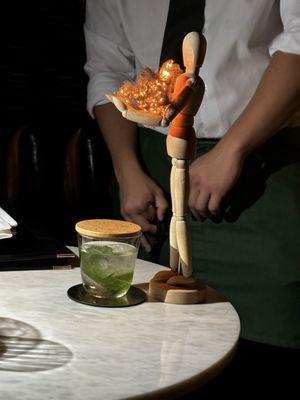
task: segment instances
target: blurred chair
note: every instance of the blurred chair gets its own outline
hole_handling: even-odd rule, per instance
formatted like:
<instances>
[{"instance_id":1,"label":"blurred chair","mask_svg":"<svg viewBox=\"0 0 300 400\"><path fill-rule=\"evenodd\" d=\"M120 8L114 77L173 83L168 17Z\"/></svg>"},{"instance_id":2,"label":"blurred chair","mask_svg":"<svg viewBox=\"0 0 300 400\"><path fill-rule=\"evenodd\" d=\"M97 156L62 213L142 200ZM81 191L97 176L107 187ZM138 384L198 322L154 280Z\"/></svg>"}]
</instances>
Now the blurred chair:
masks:
<instances>
[{"instance_id":1,"label":"blurred chair","mask_svg":"<svg viewBox=\"0 0 300 400\"><path fill-rule=\"evenodd\" d=\"M74 225L79 219L94 218L110 218L112 213L111 206L112 202L110 186L113 175L110 157L95 122L90 122L84 127L64 132L60 129L54 134L50 134L46 128L27 125L12 132L5 151L1 151L6 159L5 173L1 185L3 194L0 199L0 203L17 219L21 219L41 226L66 243L73 243L75 239ZM3 191L3 184L7 187Z\"/></svg>"}]
</instances>

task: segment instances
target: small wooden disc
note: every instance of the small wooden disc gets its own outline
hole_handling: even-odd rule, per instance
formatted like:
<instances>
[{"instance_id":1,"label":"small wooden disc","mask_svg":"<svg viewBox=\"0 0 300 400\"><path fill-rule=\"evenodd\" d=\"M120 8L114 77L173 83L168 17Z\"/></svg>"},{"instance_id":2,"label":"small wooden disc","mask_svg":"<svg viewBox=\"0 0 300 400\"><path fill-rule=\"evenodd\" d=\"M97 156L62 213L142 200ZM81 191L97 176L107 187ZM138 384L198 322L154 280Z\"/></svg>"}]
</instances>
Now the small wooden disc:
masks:
<instances>
[{"instance_id":1,"label":"small wooden disc","mask_svg":"<svg viewBox=\"0 0 300 400\"><path fill-rule=\"evenodd\" d=\"M96 238L121 238L128 237L132 238L140 236L142 231L140 226L131 222L118 220L98 219L92 219L90 220L85 220L78 222L75 226L76 231L80 234L84 236Z\"/></svg>"},{"instance_id":2,"label":"small wooden disc","mask_svg":"<svg viewBox=\"0 0 300 400\"><path fill-rule=\"evenodd\" d=\"M206 285L194 278L184 278L183 276L177 275L174 271L170 270L171 271L160 271L149 281L149 294L152 298L163 302L175 304L195 304L204 302L206 297ZM169 281L174 284L166 283Z\"/></svg>"}]
</instances>

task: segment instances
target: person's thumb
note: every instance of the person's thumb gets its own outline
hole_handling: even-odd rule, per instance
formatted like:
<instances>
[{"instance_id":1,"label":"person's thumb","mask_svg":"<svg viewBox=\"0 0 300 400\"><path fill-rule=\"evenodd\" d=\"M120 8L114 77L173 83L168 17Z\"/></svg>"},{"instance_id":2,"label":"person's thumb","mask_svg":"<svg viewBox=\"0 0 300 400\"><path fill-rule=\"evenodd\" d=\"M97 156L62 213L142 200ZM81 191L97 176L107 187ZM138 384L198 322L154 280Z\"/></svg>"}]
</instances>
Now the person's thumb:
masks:
<instances>
[{"instance_id":1,"label":"person's thumb","mask_svg":"<svg viewBox=\"0 0 300 400\"><path fill-rule=\"evenodd\" d=\"M165 213L168 207L168 203L165 198L163 193L162 190L158 190L155 194L155 202L157 217L159 221L163 221Z\"/></svg>"}]
</instances>

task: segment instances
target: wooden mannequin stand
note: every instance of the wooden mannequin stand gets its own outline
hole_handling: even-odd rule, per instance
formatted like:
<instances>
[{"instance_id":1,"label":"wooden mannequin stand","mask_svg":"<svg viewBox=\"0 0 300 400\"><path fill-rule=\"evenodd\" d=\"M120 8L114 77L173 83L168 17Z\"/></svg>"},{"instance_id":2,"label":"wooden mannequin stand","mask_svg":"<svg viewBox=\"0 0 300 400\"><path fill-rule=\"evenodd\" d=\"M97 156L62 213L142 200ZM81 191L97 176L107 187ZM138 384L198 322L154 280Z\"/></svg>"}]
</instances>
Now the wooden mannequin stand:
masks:
<instances>
[{"instance_id":1,"label":"wooden mannequin stand","mask_svg":"<svg viewBox=\"0 0 300 400\"><path fill-rule=\"evenodd\" d=\"M125 118L147 125L160 125L165 126L172 120L171 127L167 137L167 151L172 160L172 167L170 181L172 205L172 217L170 225L170 271L160 271L149 282L149 296L163 302L178 304L190 304L203 302L205 298L206 288L204 284L191 276L193 271L191 245L188 226L186 218L188 205L189 183L189 162L195 158L196 142L196 135L193 127L194 117L200 107L204 93L204 83L198 75L199 69L203 62L206 48L206 42L204 37L196 32L191 32L185 36L182 49L185 72L178 76L167 112L160 121L144 113L129 109L117 98L113 96L107 96L122 113Z\"/></svg>"},{"instance_id":2,"label":"wooden mannequin stand","mask_svg":"<svg viewBox=\"0 0 300 400\"><path fill-rule=\"evenodd\" d=\"M191 78L194 80L188 100L185 106L173 120L167 139L167 151L172 160L172 166L170 182L172 205L172 217L170 227L170 263L171 271L161 271L150 280L149 289L150 296L164 302L182 304L198 303L204 301L206 288L204 284L191 277L192 273L192 259L191 244L188 226L186 219L188 205L189 183L189 163L195 157L196 143L196 135L193 127L194 117L200 106L204 93L204 82L198 77L199 67L202 65L205 53L205 42L200 43L200 37L196 32L192 32L185 37L183 44L183 59L186 70L184 74L180 75L176 81L173 97L176 98Z\"/></svg>"}]
</instances>

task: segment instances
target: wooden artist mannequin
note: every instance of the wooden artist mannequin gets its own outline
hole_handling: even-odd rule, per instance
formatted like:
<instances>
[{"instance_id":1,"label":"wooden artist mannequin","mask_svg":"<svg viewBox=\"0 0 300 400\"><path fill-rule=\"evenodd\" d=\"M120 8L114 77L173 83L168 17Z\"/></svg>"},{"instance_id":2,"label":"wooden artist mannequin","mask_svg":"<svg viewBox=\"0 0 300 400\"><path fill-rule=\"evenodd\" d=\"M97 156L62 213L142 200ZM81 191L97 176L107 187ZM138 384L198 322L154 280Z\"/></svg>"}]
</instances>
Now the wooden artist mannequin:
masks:
<instances>
[{"instance_id":1,"label":"wooden artist mannequin","mask_svg":"<svg viewBox=\"0 0 300 400\"><path fill-rule=\"evenodd\" d=\"M188 205L189 183L189 177L188 173L190 161L195 157L196 143L196 135L193 127L194 117L200 107L204 93L204 83L198 75L205 56L206 44L205 38L196 32L191 32L185 36L182 47L185 72L177 77L170 103L162 119L138 110L129 109L116 96L107 96L122 113L124 117L144 125L153 126L159 125L166 126L171 122L171 126L167 138L167 151L172 160L172 167L170 181L172 205L172 217L170 227L170 271L162 271L156 274L150 281L149 290L150 296L161 301L180 304L197 303L203 301L205 296L205 286L191 276L193 271L191 245L188 226L186 219Z\"/></svg>"}]
</instances>

